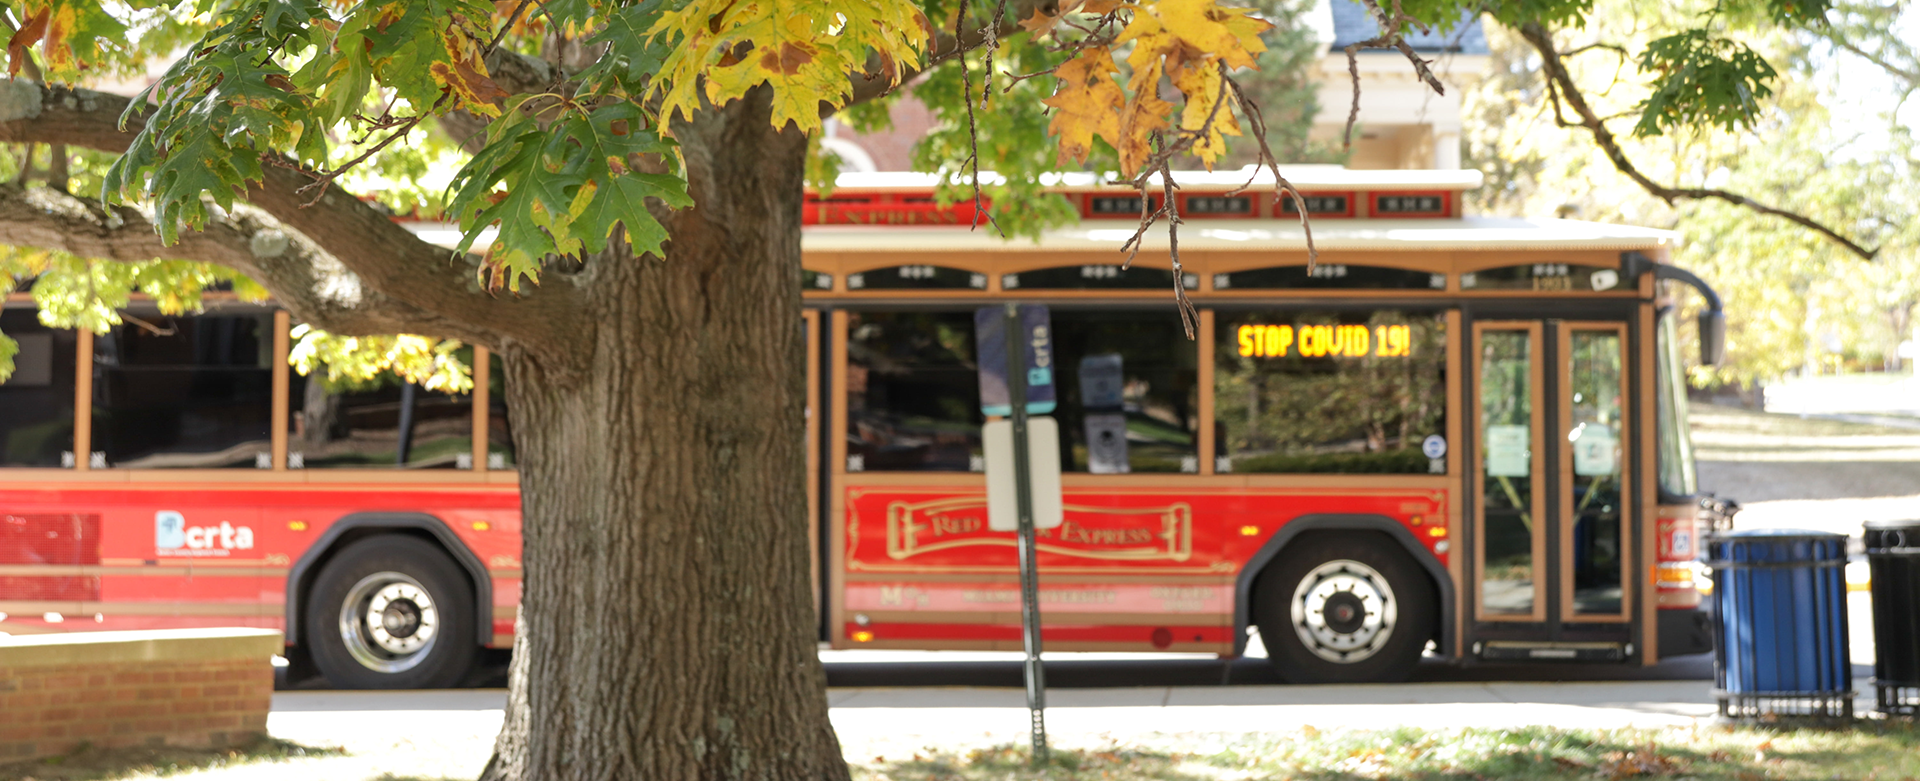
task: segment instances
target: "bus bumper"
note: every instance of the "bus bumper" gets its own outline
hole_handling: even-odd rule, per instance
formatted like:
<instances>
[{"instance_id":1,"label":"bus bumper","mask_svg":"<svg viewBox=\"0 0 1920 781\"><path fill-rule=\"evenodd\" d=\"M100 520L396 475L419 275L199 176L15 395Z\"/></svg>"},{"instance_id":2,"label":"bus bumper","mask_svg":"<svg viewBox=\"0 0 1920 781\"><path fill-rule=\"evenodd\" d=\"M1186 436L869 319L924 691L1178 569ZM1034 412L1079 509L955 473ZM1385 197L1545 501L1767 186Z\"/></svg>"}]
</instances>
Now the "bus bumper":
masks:
<instances>
[{"instance_id":1,"label":"bus bumper","mask_svg":"<svg viewBox=\"0 0 1920 781\"><path fill-rule=\"evenodd\" d=\"M1711 618L1707 611L1696 608L1675 608L1657 610L1657 649L1660 658L1709 652L1713 650L1713 640Z\"/></svg>"}]
</instances>

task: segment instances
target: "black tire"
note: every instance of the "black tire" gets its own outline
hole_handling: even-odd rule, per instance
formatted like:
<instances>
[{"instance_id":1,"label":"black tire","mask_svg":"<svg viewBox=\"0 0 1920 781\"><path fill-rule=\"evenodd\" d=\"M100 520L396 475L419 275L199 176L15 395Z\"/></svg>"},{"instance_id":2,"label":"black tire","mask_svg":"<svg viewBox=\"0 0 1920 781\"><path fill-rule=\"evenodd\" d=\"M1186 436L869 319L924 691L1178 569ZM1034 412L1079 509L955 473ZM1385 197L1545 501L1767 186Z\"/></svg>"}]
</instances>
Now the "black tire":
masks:
<instances>
[{"instance_id":1,"label":"black tire","mask_svg":"<svg viewBox=\"0 0 1920 781\"><path fill-rule=\"evenodd\" d=\"M1307 534L1288 546L1265 569L1253 589L1253 615L1275 670L1285 681L1304 684L1402 681L1412 674L1437 624L1437 602L1428 576L1397 542L1379 533Z\"/></svg>"},{"instance_id":2,"label":"black tire","mask_svg":"<svg viewBox=\"0 0 1920 781\"><path fill-rule=\"evenodd\" d=\"M359 540L337 551L318 575L305 607L304 639L317 669L334 687L345 689L424 689L453 687L463 682L478 656L473 589L465 573L437 546L412 536L388 535ZM379 623L367 620L377 608Z\"/></svg>"}]
</instances>

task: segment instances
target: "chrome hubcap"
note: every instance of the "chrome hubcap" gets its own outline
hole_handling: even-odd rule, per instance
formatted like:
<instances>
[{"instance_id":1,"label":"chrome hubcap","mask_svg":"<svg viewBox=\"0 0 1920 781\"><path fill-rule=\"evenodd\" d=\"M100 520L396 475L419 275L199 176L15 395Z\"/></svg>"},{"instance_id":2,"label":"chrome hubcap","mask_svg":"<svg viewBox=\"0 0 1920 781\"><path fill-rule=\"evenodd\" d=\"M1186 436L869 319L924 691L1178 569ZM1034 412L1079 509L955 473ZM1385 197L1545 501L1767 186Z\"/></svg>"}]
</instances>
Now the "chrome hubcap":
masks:
<instances>
[{"instance_id":1,"label":"chrome hubcap","mask_svg":"<svg viewBox=\"0 0 1920 781\"><path fill-rule=\"evenodd\" d=\"M1303 577L1291 602L1291 617L1297 633L1304 645L1318 657L1336 663L1356 663L1374 656L1390 638L1397 620L1397 602L1384 576L1370 566L1351 560L1336 560L1321 564Z\"/></svg>"},{"instance_id":2,"label":"chrome hubcap","mask_svg":"<svg viewBox=\"0 0 1920 781\"><path fill-rule=\"evenodd\" d=\"M343 602L340 615L340 631L346 648L359 663L371 670L388 673L397 673L414 667L428 655L438 636L438 615L432 597L417 580L399 572L380 572L368 576L354 585Z\"/></svg>"}]
</instances>

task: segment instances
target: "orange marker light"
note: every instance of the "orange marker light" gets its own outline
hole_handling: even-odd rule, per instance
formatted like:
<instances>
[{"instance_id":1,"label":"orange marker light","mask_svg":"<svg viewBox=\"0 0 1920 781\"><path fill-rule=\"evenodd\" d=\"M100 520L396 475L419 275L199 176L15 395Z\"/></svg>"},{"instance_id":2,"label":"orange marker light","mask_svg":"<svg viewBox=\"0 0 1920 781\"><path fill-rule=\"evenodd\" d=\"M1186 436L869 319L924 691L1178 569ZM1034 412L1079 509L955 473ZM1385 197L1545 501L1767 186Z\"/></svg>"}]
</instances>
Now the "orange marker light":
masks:
<instances>
[{"instance_id":1,"label":"orange marker light","mask_svg":"<svg viewBox=\"0 0 1920 781\"><path fill-rule=\"evenodd\" d=\"M1259 534L1260 530L1259 526L1249 525L1240 527L1240 534L1243 536L1255 536Z\"/></svg>"},{"instance_id":2,"label":"orange marker light","mask_svg":"<svg viewBox=\"0 0 1920 781\"><path fill-rule=\"evenodd\" d=\"M287 525L289 530L297 532L308 530L308 525L305 521L295 520L289 522Z\"/></svg>"},{"instance_id":3,"label":"orange marker light","mask_svg":"<svg viewBox=\"0 0 1920 781\"><path fill-rule=\"evenodd\" d=\"M868 631L857 631L852 634L852 639L856 642L863 643L870 642L874 637L872 632Z\"/></svg>"},{"instance_id":4,"label":"orange marker light","mask_svg":"<svg viewBox=\"0 0 1920 781\"><path fill-rule=\"evenodd\" d=\"M483 532L490 530L490 523L485 521L476 521L471 524L471 528L475 531Z\"/></svg>"},{"instance_id":5,"label":"orange marker light","mask_svg":"<svg viewBox=\"0 0 1920 781\"><path fill-rule=\"evenodd\" d=\"M1427 528L1429 536L1437 538L1447 536L1447 529L1443 526L1432 526Z\"/></svg>"}]
</instances>

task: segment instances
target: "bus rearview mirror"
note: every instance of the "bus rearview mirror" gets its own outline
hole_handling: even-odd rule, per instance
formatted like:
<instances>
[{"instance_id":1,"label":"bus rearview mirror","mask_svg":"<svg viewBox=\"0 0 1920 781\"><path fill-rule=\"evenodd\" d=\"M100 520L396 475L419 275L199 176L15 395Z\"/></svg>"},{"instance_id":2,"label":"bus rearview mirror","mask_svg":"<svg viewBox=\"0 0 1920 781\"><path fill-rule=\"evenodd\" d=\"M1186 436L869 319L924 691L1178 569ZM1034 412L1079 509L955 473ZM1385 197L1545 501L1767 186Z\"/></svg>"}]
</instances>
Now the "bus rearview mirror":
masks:
<instances>
[{"instance_id":1,"label":"bus rearview mirror","mask_svg":"<svg viewBox=\"0 0 1920 781\"><path fill-rule=\"evenodd\" d=\"M1723 312L1710 310L1701 312L1698 317L1698 322L1700 349L1700 363L1704 366L1718 366L1724 361L1726 342L1726 321Z\"/></svg>"}]
</instances>

